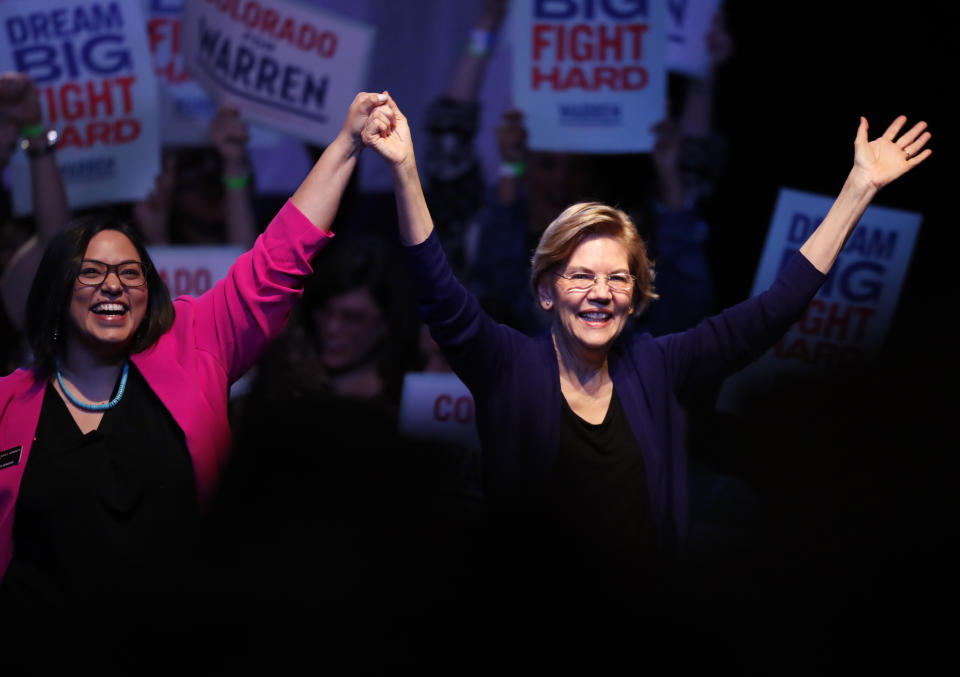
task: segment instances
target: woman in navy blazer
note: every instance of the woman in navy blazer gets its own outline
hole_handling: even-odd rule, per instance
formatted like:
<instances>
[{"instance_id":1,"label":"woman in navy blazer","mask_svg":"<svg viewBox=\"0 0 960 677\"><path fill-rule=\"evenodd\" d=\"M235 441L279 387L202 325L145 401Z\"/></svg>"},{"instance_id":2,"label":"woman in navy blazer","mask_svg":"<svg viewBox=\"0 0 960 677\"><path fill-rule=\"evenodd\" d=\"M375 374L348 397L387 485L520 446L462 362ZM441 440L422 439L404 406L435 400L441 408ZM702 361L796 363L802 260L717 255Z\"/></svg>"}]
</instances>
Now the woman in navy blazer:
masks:
<instances>
[{"instance_id":1,"label":"woman in navy blazer","mask_svg":"<svg viewBox=\"0 0 960 677\"><path fill-rule=\"evenodd\" d=\"M392 99L369 117L362 139L390 164L395 187L401 239L407 246L423 317L452 367L474 394L478 430L482 441L486 498L492 517L512 524L517 544L549 545L533 565L533 573L555 591L579 578L587 595L628 592L630 578L659 552L672 551L682 542L687 520L687 482L680 400L693 388L718 380L751 361L772 345L804 311L877 190L925 160L932 152L924 147L930 136L923 121L901 134L906 118L898 117L881 137L869 142L867 121L862 117L855 141L855 164L827 217L783 269L768 290L685 331L655 338L646 333L618 340L628 320L653 297L651 265L634 226L623 212L594 202L570 206L546 229L533 257L532 284L540 306L553 316L550 333L534 339L492 321L452 274L436 236L419 181L408 123ZM564 572L560 577L545 576L556 569Z\"/></svg>"}]
</instances>

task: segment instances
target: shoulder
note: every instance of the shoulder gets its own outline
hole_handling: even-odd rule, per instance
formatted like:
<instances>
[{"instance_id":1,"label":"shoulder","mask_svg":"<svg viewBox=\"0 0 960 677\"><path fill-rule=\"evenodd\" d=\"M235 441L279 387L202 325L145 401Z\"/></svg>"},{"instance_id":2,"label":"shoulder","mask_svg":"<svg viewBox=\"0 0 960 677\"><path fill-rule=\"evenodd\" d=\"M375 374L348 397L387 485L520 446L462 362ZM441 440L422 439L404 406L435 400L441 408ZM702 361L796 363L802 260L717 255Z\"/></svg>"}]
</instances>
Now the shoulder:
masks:
<instances>
[{"instance_id":1,"label":"shoulder","mask_svg":"<svg viewBox=\"0 0 960 677\"><path fill-rule=\"evenodd\" d=\"M39 383L33 370L28 368L20 368L8 375L0 377L0 408L8 401L25 393Z\"/></svg>"}]
</instances>

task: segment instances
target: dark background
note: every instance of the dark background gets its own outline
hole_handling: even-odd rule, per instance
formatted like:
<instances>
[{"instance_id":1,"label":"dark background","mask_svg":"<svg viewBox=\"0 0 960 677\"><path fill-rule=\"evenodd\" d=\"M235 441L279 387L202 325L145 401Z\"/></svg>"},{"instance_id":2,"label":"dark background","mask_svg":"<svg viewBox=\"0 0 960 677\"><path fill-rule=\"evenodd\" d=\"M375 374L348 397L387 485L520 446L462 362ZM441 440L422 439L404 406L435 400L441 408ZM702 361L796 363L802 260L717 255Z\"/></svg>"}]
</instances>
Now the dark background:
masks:
<instances>
[{"instance_id":1,"label":"dark background","mask_svg":"<svg viewBox=\"0 0 960 677\"><path fill-rule=\"evenodd\" d=\"M731 155L714 228L711 255L723 306L747 295L780 186L830 195L837 193L850 166L859 115L867 116L873 139L899 114L930 123L932 156L925 164L879 193L874 204L921 212L924 217L899 305L881 357L868 371L839 374L828 382L771 392L764 408L748 419L708 418L699 425L697 451L711 466L747 480L767 508L770 531L761 550L730 558L704 574L704 605L727 642L736 637L782 663L770 673L898 668L912 671L935 665L947 657L949 624L957 600L952 547L956 467L954 434L956 371L954 321L954 198L952 161L956 140L945 102L953 86L956 9L947 3L726 3L736 52L722 74L718 94L718 127L729 138Z\"/></svg>"}]
</instances>

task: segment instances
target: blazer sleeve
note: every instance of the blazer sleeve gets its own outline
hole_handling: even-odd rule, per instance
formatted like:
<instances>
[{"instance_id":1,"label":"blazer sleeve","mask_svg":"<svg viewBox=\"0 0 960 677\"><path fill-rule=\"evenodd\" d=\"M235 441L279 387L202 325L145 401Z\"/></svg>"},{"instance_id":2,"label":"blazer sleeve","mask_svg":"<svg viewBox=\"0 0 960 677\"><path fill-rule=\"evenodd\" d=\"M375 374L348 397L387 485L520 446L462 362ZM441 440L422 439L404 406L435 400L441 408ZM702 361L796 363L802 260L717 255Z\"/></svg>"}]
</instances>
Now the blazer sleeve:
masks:
<instances>
[{"instance_id":1,"label":"blazer sleeve","mask_svg":"<svg viewBox=\"0 0 960 677\"><path fill-rule=\"evenodd\" d=\"M423 243L405 247L414 283L418 309L422 318L453 369L463 382L475 393L489 385L492 378L504 368L517 343L529 339L525 335L509 327L497 323L484 312L478 300L459 281L451 270L435 229Z\"/></svg>"},{"instance_id":2,"label":"blazer sleeve","mask_svg":"<svg viewBox=\"0 0 960 677\"><path fill-rule=\"evenodd\" d=\"M194 331L198 348L214 354L222 363L231 383L244 374L258 359L267 345L284 327L294 303L301 295L303 280L312 273L311 260L333 235L317 228L288 200L257 240L251 250L238 257L226 277L195 300Z\"/></svg>"},{"instance_id":3,"label":"blazer sleeve","mask_svg":"<svg viewBox=\"0 0 960 677\"><path fill-rule=\"evenodd\" d=\"M770 347L799 319L825 279L825 275L821 273L800 253L796 252L786 263L769 289L745 301L704 320L689 330L660 337L655 340L663 355L672 389L681 396L706 385L715 383L754 360Z\"/></svg>"}]
</instances>

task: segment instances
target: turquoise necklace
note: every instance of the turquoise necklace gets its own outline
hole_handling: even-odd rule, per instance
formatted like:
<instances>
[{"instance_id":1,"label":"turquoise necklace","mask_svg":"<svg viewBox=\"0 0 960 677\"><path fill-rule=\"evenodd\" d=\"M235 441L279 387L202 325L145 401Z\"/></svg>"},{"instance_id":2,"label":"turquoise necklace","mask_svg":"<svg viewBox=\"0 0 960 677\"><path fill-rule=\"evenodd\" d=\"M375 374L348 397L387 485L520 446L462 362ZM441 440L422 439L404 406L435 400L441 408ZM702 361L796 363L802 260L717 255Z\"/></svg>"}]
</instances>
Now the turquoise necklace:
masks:
<instances>
[{"instance_id":1,"label":"turquoise necklace","mask_svg":"<svg viewBox=\"0 0 960 677\"><path fill-rule=\"evenodd\" d=\"M120 382L117 393L113 399L108 402L100 404L92 404L83 402L77 399L68 389L61 375L60 361L58 357L56 365L57 369L56 373L58 382L62 391L69 401L79 408L88 411L106 411L116 406L123 396L127 382L129 362L125 362L123 368Z\"/></svg>"}]
</instances>

